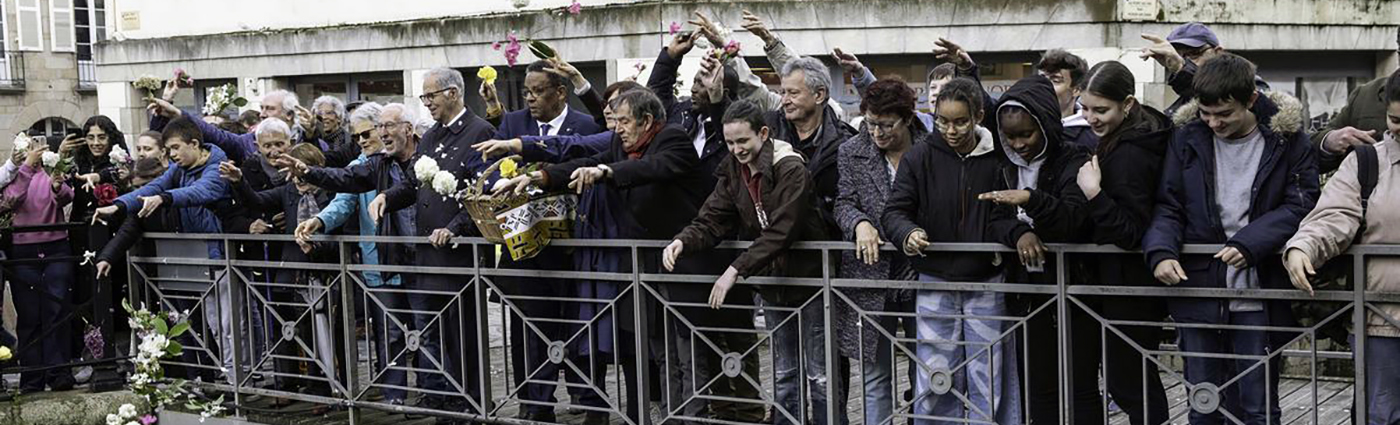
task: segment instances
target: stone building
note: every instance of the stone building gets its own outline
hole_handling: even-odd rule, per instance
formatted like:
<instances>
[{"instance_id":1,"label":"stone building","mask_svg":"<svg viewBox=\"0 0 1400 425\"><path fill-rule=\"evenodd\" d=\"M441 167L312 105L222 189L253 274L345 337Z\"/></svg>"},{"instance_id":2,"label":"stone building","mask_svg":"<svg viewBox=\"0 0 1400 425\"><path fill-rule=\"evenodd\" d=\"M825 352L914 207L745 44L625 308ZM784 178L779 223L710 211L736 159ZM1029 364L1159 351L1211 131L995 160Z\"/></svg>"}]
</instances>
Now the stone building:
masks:
<instances>
[{"instance_id":1,"label":"stone building","mask_svg":"<svg viewBox=\"0 0 1400 425\"><path fill-rule=\"evenodd\" d=\"M140 96L128 83L144 74L167 75L177 66L189 70L200 82L198 89L184 93L177 103L191 111L202 104L203 89L231 82L251 101L276 88L295 90L307 105L315 95L332 94L350 100L395 100L416 105L424 71L438 65L464 70L469 88L476 88L476 67L489 64L502 71L498 86L507 105L522 106L519 90L525 64L534 59L526 50L515 67L506 68L504 55L492 46L513 31L520 37L546 41L577 66L597 85L636 74L635 64L650 64L667 41L670 23L683 23L699 9L731 28L748 62L771 84L776 84L757 39L739 28L742 9L760 14L780 38L801 54L823 57L837 76L842 73L829 56L834 46L858 54L879 75L901 75L921 92L925 73L934 65L931 42L942 35L962 43L984 67L984 81L994 93L1026 73L1041 51L1060 46L1091 61L1117 59L1129 65L1139 79L1139 97L1157 106L1174 100L1161 68L1137 57L1144 33L1166 34L1175 25L1196 20L1212 26L1227 49L1252 59L1274 88L1302 96L1314 119L1323 119L1342 105L1351 88L1396 69L1396 22L1400 22L1400 3L1380 0L1279 0L1267 2L1212 0L1032 0L1017 1L802 0L673 1L581 0L583 11L576 16L563 12L570 0L475 0L466 2L298 1L259 0L217 3L128 0L114 6L115 39L97 46L100 112L117 117L124 130L135 131L146 126ZM843 77L832 95L852 108L856 98ZM468 92L469 105L481 106L474 89Z\"/></svg>"},{"instance_id":2,"label":"stone building","mask_svg":"<svg viewBox=\"0 0 1400 425\"><path fill-rule=\"evenodd\" d=\"M98 111L97 89L93 59L93 43L106 38L106 0L2 0L0 4L0 129L11 135L23 131L47 135L61 135L70 128L75 128Z\"/></svg>"}]
</instances>

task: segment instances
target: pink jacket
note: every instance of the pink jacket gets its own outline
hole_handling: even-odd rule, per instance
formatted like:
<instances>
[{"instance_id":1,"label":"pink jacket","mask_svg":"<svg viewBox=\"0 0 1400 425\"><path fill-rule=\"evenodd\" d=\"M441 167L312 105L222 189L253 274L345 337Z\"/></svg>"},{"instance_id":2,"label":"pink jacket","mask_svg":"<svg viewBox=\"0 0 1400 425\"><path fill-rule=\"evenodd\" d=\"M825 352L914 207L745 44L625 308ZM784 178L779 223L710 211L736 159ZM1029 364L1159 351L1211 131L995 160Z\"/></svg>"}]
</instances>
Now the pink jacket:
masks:
<instances>
[{"instance_id":1,"label":"pink jacket","mask_svg":"<svg viewBox=\"0 0 1400 425\"><path fill-rule=\"evenodd\" d=\"M63 207L72 201L74 193L73 188L64 182L56 193L52 188L52 180L41 167L34 167L26 164L20 167L17 177L4 189L3 196L14 207L13 227L50 224L63 222ZM68 236L66 230L39 232L14 232L14 243L18 245L43 243L64 239Z\"/></svg>"}]
</instances>

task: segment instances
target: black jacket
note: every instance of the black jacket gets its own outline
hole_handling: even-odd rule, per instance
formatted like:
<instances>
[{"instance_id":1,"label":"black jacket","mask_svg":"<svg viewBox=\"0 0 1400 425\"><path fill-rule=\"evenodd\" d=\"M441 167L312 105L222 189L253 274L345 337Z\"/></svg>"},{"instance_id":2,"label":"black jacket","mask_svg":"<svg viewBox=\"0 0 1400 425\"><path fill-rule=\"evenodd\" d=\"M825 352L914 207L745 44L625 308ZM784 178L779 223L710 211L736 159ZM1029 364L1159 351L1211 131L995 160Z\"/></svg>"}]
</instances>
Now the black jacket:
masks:
<instances>
[{"instance_id":1,"label":"black jacket","mask_svg":"<svg viewBox=\"0 0 1400 425\"><path fill-rule=\"evenodd\" d=\"M361 193L373 190L383 193L397 185L403 177L412 174L411 163L398 163L391 157L381 152L369 156L363 162L344 168L334 168L314 167L303 177L307 182L329 191L341 193ZM413 256L413 244L380 244L378 248L380 264L397 265L411 264ZM376 236L413 236L417 233L412 229L400 229L397 220L393 217L386 217L378 223ZM402 215L408 212L395 211L393 215Z\"/></svg>"},{"instance_id":2,"label":"black jacket","mask_svg":"<svg viewBox=\"0 0 1400 425\"><path fill-rule=\"evenodd\" d=\"M298 223L298 205L302 196L295 184L289 183L266 190L256 191L244 179L232 185L235 198L251 212L272 213L283 213L287 223ZM282 248L281 260L294 262L321 261L334 255L333 245L317 242L310 255L305 253L294 243L286 243ZM320 190L314 195L319 209L326 207L332 199L334 194L324 190ZM284 234L294 234L295 225L286 225L284 230Z\"/></svg>"},{"instance_id":3,"label":"black jacket","mask_svg":"<svg viewBox=\"0 0 1400 425\"><path fill-rule=\"evenodd\" d=\"M1168 118L1157 110L1145 105L1141 105L1129 115L1117 132L1107 134L1097 153L1101 172L1101 192L1086 205L1092 241L1097 244L1111 244L1125 250L1137 250L1141 248L1143 236L1151 222L1157 188L1161 175L1162 163L1172 133ZM1109 285L1153 286L1155 281L1142 256L1137 254L1095 256L1090 262L1094 283Z\"/></svg>"},{"instance_id":4,"label":"black jacket","mask_svg":"<svg viewBox=\"0 0 1400 425\"><path fill-rule=\"evenodd\" d=\"M1077 173L1088 157L1087 148L1077 144L1064 142L1059 110L1053 87L1049 80L1039 75L1032 75L1017 82L1002 95L997 111L998 115L1003 109L1019 107L1028 111L1039 125L1044 149L1030 164L1038 164L1034 190L1025 182L1020 181L1021 166L1029 164L1010 148L1002 149L1008 159L1001 168L1005 186L1012 189L1030 189L1030 200L1020 208L1031 221L1030 225L1020 220L1010 221L1004 220L994 221L993 236L1002 244L1015 248L1020 238L1027 232L1034 232L1044 243L1076 243L1088 240L1083 235L1085 223L1083 211L1087 201L1077 183ZM1043 282L1054 276L1052 268L1047 267L1044 273L1029 275L1019 261L1009 261L1008 266L1008 280L1019 282Z\"/></svg>"},{"instance_id":5,"label":"black jacket","mask_svg":"<svg viewBox=\"0 0 1400 425\"><path fill-rule=\"evenodd\" d=\"M722 116L730 103L734 93L726 88L724 100L719 104L714 105L697 112L691 99L679 100L675 94L674 88L677 77L677 73L683 58L672 58L664 47L655 63L646 86L659 98L666 109L668 124L677 125L684 130L689 140L693 142L703 130L706 142L700 152L701 172L708 179L707 183L712 187L717 183L716 177L719 167L729 155L723 136ZM781 139L791 143L796 141Z\"/></svg>"},{"instance_id":6,"label":"black jacket","mask_svg":"<svg viewBox=\"0 0 1400 425\"><path fill-rule=\"evenodd\" d=\"M361 149L355 140L351 140L347 130L341 129L329 135L323 135L317 143L317 147L322 149L326 166L331 167L343 167L347 165L359 156Z\"/></svg>"},{"instance_id":7,"label":"black jacket","mask_svg":"<svg viewBox=\"0 0 1400 425\"><path fill-rule=\"evenodd\" d=\"M841 232L834 215L835 201L838 194L839 177L837 164L839 155L839 148L842 143L858 133L856 129L841 120L829 105L823 105L823 122L812 143L803 143L795 127L785 116L781 110L771 111L765 114L765 120L770 130L770 138L788 142L806 157L808 170L814 182L814 187L819 209L826 224L828 235L840 235Z\"/></svg>"},{"instance_id":8,"label":"black jacket","mask_svg":"<svg viewBox=\"0 0 1400 425\"><path fill-rule=\"evenodd\" d=\"M428 236L436 229L445 228L459 236L481 236L479 231L468 213L456 199L437 194L428 182L420 183L412 171L412 164L424 155L433 157L441 169L453 173L459 180L459 189L469 179L477 179L487 166L480 153L470 147L474 144L491 139L495 131L491 125L470 110L466 110L461 118L445 126L439 123L426 133L419 143L416 156L412 159L402 182L384 193L386 200L386 211L395 211L408 207L416 207L416 233L420 236ZM461 264L451 257L470 258L466 252L453 254L456 250L448 248L434 248L425 245L418 248L420 260L426 254L434 265Z\"/></svg>"},{"instance_id":9,"label":"black jacket","mask_svg":"<svg viewBox=\"0 0 1400 425\"><path fill-rule=\"evenodd\" d=\"M915 142L902 158L882 219L884 234L890 236L892 242L901 247L914 230L923 229L930 242L991 242L997 240L992 231L994 220L999 227L1015 226L1014 212L1011 208L976 199L979 194L1007 188L1000 173L1005 159L996 147L989 130L979 128L976 136L979 140L977 146L966 156L956 153L938 132L929 132ZM917 272L952 281L982 281L999 274L1000 260L998 255L979 253L940 253L911 257L911 265Z\"/></svg>"}]
</instances>

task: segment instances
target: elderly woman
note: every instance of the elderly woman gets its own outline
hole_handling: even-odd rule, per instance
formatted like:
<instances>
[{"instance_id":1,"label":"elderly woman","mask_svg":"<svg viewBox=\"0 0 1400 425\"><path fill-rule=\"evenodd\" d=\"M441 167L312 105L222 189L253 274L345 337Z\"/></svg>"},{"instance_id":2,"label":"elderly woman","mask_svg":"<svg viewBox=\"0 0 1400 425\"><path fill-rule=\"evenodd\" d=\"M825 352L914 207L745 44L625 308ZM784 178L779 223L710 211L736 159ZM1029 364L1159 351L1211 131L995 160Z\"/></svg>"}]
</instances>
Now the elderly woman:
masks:
<instances>
[{"instance_id":1,"label":"elderly woman","mask_svg":"<svg viewBox=\"0 0 1400 425\"><path fill-rule=\"evenodd\" d=\"M313 134L304 141L313 143L323 151L327 166L337 168L346 166L360 156L361 148L346 127L347 108L343 101L333 96L321 96L314 100L312 104L315 125Z\"/></svg>"},{"instance_id":2,"label":"elderly woman","mask_svg":"<svg viewBox=\"0 0 1400 425\"><path fill-rule=\"evenodd\" d=\"M1400 71L1391 75L1385 85L1387 128L1382 141L1374 146L1374 157L1361 155L1362 149L1347 155L1337 171L1323 188L1315 208L1303 219L1298 230L1285 246L1285 267L1294 286L1311 294L1313 289L1309 281L1322 264L1346 250L1352 244L1400 244L1400 230L1390 224L1400 220L1400 197L1395 196L1400 186L1400 147L1395 139L1400 127ZM1368 312L1365 334L1366 402L1370 424L1390 424L1400 422L1400 364L1394 360L1400 353L1400 304L1376 304L1376 310ZM1400 259L1380 257L1366 262L1366 291L1400 292ZM1366 201L1360 178L1363 167L1375 169L1374 186Z\"/></svg>"},{"instance_id":3,"label":"elderly woman","mask_svg":"<svg viewBox=\"0 0 1400 425\"><path fill-rule=\"evenodd\" d=\"M834 215L845 240L857 242L857 251L842 253L839 277L849 279L912 280L916 277L906 258L896 255L882 256L879 250L887 239L881 232L881 219L896 171L905 152L928 131L914 115L917 94L904 82L897 79L882 79L869 86L860 106L864 119L863 131L840 145L838 156L839 183ZM873 425L885 422L892 412L892 342L897 317L881 316L882 312L913 311L909 291L868 288L837 289L852 301L837 301L836 332L847 337L838 339L840 354L861 365L865 391L864 423ZM872 315L863 324L857 309Z\"/></svg>"}]
</instances>

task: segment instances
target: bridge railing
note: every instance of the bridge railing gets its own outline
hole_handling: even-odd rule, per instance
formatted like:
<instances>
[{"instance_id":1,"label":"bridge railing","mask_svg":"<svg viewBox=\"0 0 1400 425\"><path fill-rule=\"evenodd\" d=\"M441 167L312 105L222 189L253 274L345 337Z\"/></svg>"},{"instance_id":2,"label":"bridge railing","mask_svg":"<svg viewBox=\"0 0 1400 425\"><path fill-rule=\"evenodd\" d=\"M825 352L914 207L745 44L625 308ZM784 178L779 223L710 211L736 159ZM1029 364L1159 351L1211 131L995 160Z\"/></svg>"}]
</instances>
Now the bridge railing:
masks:
<instances>
[{"instance_id":1,"label":"bridge railing","mask_svg":"<svg viewBox=\"0 0 1400 425\"><path fill-rule=\"evenodd\" d=\"M1266 399L1290 398L1287 408L1262 414L1307 423L1327 423L1338 416L1366 420L1366 335L1359 331L1339 342L1325 339L1328 328L1363 329L1382 304L1400 302L1400 294L1366 291L1363 285L1311 295L1293 289L1233 289L1126 285L1122 282L1086 282L1084 268L1108 256L1141 256L1107 246L1049 244L1050 271L1047 282L951 282L853 279L840 276L835 266L855 245L843 242L805 242L792 248L823 264L816 276L743 278L717 310L707 300L716 276L662 272L658 264L666 241L614 240L556 240L544 254L524 262L511 262L507 253L479 238L456 238L440 249L419 237L320 236L309 261L253 260L279 250L301 250L289 235L146 234L153 247L134 250L128 259L132 303L181 314L194 325L182 358L166 362L214 388L232 392L236 407L253 394L348 408L353 423L363 408L503 423L564 421L569 417L606 418L623 423L861 423L904 423L907 419L983 423L1026 422L1031 415L1053 415L1061 423L1111 423L1131 416L1131 423L1184 422L1189 415L1219 415L1226 424L1246 421L1237 394L1262 379L1287 375L1289 394L1265 394ZM1231 302L1253 300L1278 313L1285 306L1311 306L1320 320L1298 324L1172 320L1165 307L1184 300L1217 301L1235 317ZM361 243L374 243L380 250L413 247L417 258L448 265L365 264ZM1015 262L1014 251L997 244L933 244L925 255L980 253ZM1367 260L1400 255L1400 246L1356 246L1347 252L1352 276L1365 276ZM1243 337L1267 339L1263 352L1234 352L1229 344ZM1184 363L1219 366L1209 381L1187 378ZM1185 396L1187 402L1158 406L1156 386ZM1220 247L1190 245L1182 254L1211 256ZM1344 394L1319 390L1338 379L1354 386ZM731 255L749 244L726 241L719 249ZM210 259L211 246L231 255ZM881 256L903 256L888 245ZM1147 382L1124 390L1122 382Z\"/></svg>"}]
</instances>

